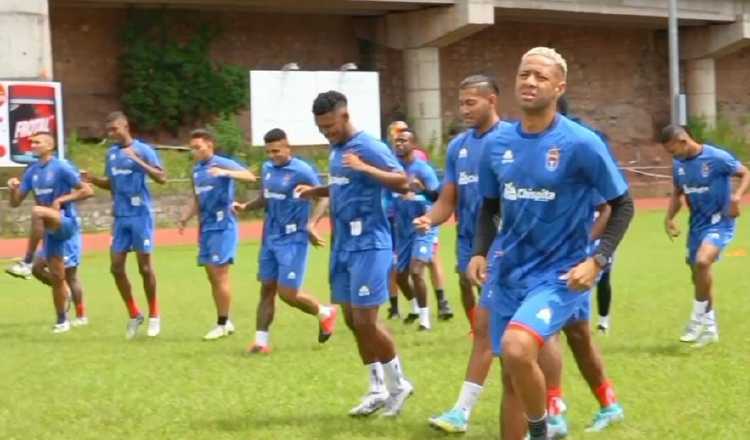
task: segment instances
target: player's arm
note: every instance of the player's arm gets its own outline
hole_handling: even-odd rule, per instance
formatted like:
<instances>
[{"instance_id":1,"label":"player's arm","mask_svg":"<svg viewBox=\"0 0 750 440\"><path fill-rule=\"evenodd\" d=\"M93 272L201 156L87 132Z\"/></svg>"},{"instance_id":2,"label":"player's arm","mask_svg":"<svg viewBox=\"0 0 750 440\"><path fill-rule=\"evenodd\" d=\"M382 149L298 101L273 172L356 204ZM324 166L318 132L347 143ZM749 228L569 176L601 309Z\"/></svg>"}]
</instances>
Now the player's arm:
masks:
<instances>
[{"instance_id":1,"label":"player's arm","mask_svg":"<svg viewBox=\"0 0 750 440\"><path fill-rule=\"evenodd\" d=\"M329 186L317 186L302 184L295 187L295 192L300 198L308 200L313 199L324 198L328 198L330 193Z\"/></svg>"},{"instance_id":2,"label":"player's arm","mask_svg":"<svg viewBox=\"0 0 750 440\"><path fill-rule=\"evenodd\" d=\"M597 256L601 255L609 261L625 234L634 215L634 202L628 191L612 200L607 201L611 211L609 217L605 223L604 229L601 235L600 243L596 251ZM598 263L599 269L603 269L605 264Z\"/></svg>"},{"instance_id":3,"label":"player's arm","mask_svg":"<svg viewBox=\"0 0 750 440\"><path fill-rule=\"evenodd\" d=\"M591 240L596 240L600 239L603 234L608 220L611 215L611 208L608 203L604 203L600 205L596 209L599 214L592 228L591 235Z\"/></svg>"},{"instance_id":4,"label":"player's arm","mask_svg":"<svg viewBox=\"0 0 750 440\"><path fill-rule=\"evenodd\" d=\"M125 154L139 166L143 169L146 174L154 181L160 184L166 183L167 178L166 171L154 160L150 163L139 156L131 145L123 150L124 155ZM155 158L155 153L151 153Z\"/></svg>"},{"instance_id":5,"label":"player's arm","mask_svg":"<svg viewBox=\"0 0 750 440\"><path fill-rule=\"evenodd\" d=\"M9 205L14 208L20 206L23 201L28 193L22 186L21 180L16 177L12 177L7 181L7 185L9 189Z\"/></svg>"},{"instance_id":6,"label":"player's arm","mask_svg":"<svg viewBox=\"0 0 750 440\"><path fill-rule=\"evenodd\" d=\"M746 166L739 164L733 176L740 178L740 182L737 187L731 198L730 214L733 218L739 216L740 212L739 205L743 196L747 191L750 186L750 172Z\"/></svg>"},{"instance_id":7,"label":"player's arm","mask_svg":"<svg viewBox=\"0 0 750 440\"><path fill-rule=\"evenodd\" d=\"M194 181L191 176L191 186L193 189L193 196L188 204L183 209L181 213L180 217L178 221L178 231L181 235L188 221L198 214L199 210L199 203L198 196L195 191L195 185Z\"/></svg>"},{"instance_id":8,"label":"player's arm","mask_svg":"<svg viewBox=\"0 0 750 440\"><path fill-rule=\"evenodd\" d=\"M416 218L413 222L420 231L425 232L433 226L437 226L447 221L454 212L457 204L457 189L456 184L445 182L439 192L439 195L436 202L432 206L429 212L423 216Z\"/></svg>"},{"instance_id":9,"label":"player's arm","mask_svg":"<svg viewBox=\"0 0 750 440\"><path fill-rule=\"evenodd\" d=\"M408 179L403 171L394 171L382 169L363 161L358 155L351 153L344 154L342 161L343 165L365 174L372 178L382 185L391 190L400 193L405 193L409 191Z\"/></svg>"},{"instance_id":10,"label":"player's arm","mask_svg":"<svg viewBox=\"0 0 750 440\"><path fill-rule=\"evenodd\" d=\"M247 169L241 167L235 168L213 167L208 170L209 174L215 177L227 177L242 182L254 182L257 180L255 175Z\"/></svg>"},{"instance_id":11,"label":"player's arm","mask_svg":"<svg viewBox=\"0 0 750 440\"><path fill-rule=\"evenodd\" d=\"M241 211L249 211L264 208L266 203L263 192L264 191L260 190L254 199L246 203L234 202L233 206L236 210Z\"/></svg>"},{"instance_id":12,"label":"player's arm","mask_svg":"<svg viewBox=\"0 0 750 440\"><path fill-rule=\"evenodd\" d=\"M483 200L476 223L476 229L473 243L472 256L467 272L468 279L477 286L481 286L484 282L486 278L487 258L490 248L497 234L499 220L501 213L500 198L484 198Z\"/></svg>"},{"instance_id":13,"label":"player's arm","mask_svg":"<svg viewBox=\"0 0 750 440\"><path fill-rule=\"evenodd\" d=\"M665 217L664 224L665 230L670 240L680 235L679 229L673 219L680 210L682 206L683 191L681 187L675 184L674 183L672 193L670 197L667 211Z\"/></svg>"},{"instance_id":14,"label":"player's arm","mask_svg":"<svg viewBox=\"0 0 750 440\"><path fill-rule=\"evenodd\" d=\"M59 207L66 203L79 201L87 199L94 195L94 191L92 187L86 183L79 181L73 188L73 190L67 194L59 197L53 201L52 206L59 209Z\"/></svg>"},{"instance_id":15,"label":"player's arm","mask_svg":"<svg viewBox=\"0 0 750 440\"><path fill-rule=\"evenodd\" d=\"M99 188L106 190L111 190L111 186L109 177L105 176L100 177L91 175L88 171L80 170L81 178L84 182L89 183Z\"/></svg>"},{"instance_id":16,"label":"player's arm","mask_svg":"<svg viewBox=\"0 0 750 440\"><path fill-rule=\"evenodd\" d=\"M330 202L329 197L321 197L316 200L311 213L309 221L309 225L315 226L324 218L327 212Z\"/></svg>"}]
</instances>

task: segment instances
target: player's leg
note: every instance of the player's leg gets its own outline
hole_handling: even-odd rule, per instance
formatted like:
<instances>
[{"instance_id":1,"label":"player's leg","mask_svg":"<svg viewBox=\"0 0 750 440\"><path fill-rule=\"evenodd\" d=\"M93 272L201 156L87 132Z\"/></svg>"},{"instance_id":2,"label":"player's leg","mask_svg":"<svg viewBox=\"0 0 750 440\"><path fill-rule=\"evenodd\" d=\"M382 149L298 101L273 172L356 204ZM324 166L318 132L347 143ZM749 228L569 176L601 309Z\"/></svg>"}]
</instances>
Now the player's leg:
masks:
<instances>
[{"instance_id":1,"label":"player's leg","mask_svg":"<svg viewBox=\"0 0 750 440\"><path fill-rule=\"evenodd\" d=\"M228 336L234 333L235 327L229 318L232 298L230 285L229 270L234 261L239 237L237 227L231 227L224 230L214 231L205 231L201 233L198 263L204 266L211 286L212 295L217 313L217 322L215 327L204 336L204 340L214 340Z\"/></svg>"},{"instance_id":2,"label":"player's leg","mask_svg":"<svg viewBox=\"0 0 750 440\"><path fill-rule=\"evenodd\" d=\"M702 244L698 250L692 269L693 281L695 292L695 303L703 313L700 317L701 333L696 340L696 345L701 346L709 344L718 341L719 337L715 311L714 292L712 271L712 267L715 261L717 261L721 252L723 245L707 238Z\"/></svg>"},{"instance_id":3,"label":"player's leg","mask_svg":"<svg viewBox=\"0 0 750 440\"><path fill-rule=\"evenodd\" d=\"M611 266L602 273L602 274L596 288L598 313L599 317L599 321L596 328L603 334L607 334L609 330L609 317L612 297L611 274Z\"/></svg>"},{"instance_id":4,"label":"player's leg","mask_svg":"<svg viewBox=\"0 0 750 440\"><path fill-rule=\"evenodd\" d=\"M271 352L270 341L270 327L273 321L275 313L275 302L277 287L275 278L270 280L262 281L259 301L256 312L256 332L254 341L245 351L249 354L254 354L258 353L267 354Z\"/></svg>"},{"instance_id":5,"label":"player's leg","mask_svg":"<svg viewBox=\"0 0 750 440\"><path fill-rule=\"evenodd\" d=\"M67 310L69 289L65 277L65 268L62 254L48 251L47 256L48 265L54 305L57 315L57 319L56 324L53 328L53 333L62 333L70 330L70 323L67 318ZM47 246L47 250L51 249Z\"/></svg>"},{"instance_id":6,"label":"player's leg","mask_svg":"<svg viewBox=\"0 0 750 440\"><path fill-rule=\"evenodd\" d=\"M413 289L414 297L416 298L419 309L419 323L418 330L427 330L431 329L429 310L427 303L428 292L425 277L425 268L428 263L415 258L411 260L409 268L409 275Z\"/></svg>"},{"instance_id":7,"label":"player's leg","mask_svg":"<svg viewBox=\"0 0 750 440\"><path fill-rule=\"evenodd\" d=\"M439 256L439 243L438 238L436 235L433 250L433 257L429 264L430 279L435 295L438 308L438 319L443 320L448 320L453 317L453 313L444 291L445 281L445 274L442 262Z\"/></svg>"},{"instance_id":8,"label":"player's leg","mask_svg":"<svg viewBox=\"0 0 750 440\"><path fill-rule=\"evenodd\" d=\"M410 305L411 310L404 319L404 324L411 324L419 319L419 307L415 292L411 282L411 277L409 268L412 257L412 252L414 245L414 236L410 237L406 236L397 241L399 246L396 251L395 274L397 285Z\"/></svg>"},{"instance_id":9,"label":"player's leg","mask_svg":"<svg viewBox=\"0 0 750 440\"><path fill-rule=\"evenodd\" d=\"M576 320L564 328L568 343L573 354L579 370L599 403L600 407L591 425L586 430L590 432L599 432L611 424L622 421L624 417L624 412L617 399L612 382L606 377L603 360L601 354L594 343L591 333L588 320Z\"/></svg>"},{"instance_id":10,"label":"player's leg","mask_svg":"<svg viewBox=\"0 0 750 440\"><path fill-rule=\"evenodd\" d=\"M155 272L151 255L153 251L154 237L154 220L151 215L134 217L132 221L136 223L132 231L133 236L132 245L134 252L135 250L140 275L142 280L143 288L147 299L149 310L149 318L147 335L152 337L157 336L160 332L160 314L158 297L157 292L157 284Z\"/></svg>"},{"instance_id":11,"label":"player's leg","mask_svg":"<svg viewBox=\"0 0 750 440\"><path fill-rule=\"evenodd\" d=\"M506 440L519 440L526 439L528 428L524 411L523 403L514 387L514 385L510 375L504 367L504 363L501 360L502 393L501 397L500 422L501 439Z\"/></svg>"},{"instance_id":12,"label":"player's leg","mask_svg":"<svg viewBox=\"0 0 750 440\"><path fill-rule=\"evenodd\" d=\"M545 378L547 394L548 434L551 438L557 439L566 437L568 433L567 421L565 419L564 415L566 408L563 398L562 387L562 374L563 364L561 343L559 334L555 334L546 341L539 354L538 363L543 372Z\"/></svg>"},{"instance_id":13,"label":"player's leg","mask_svg":"<svg viewBox=\"0 0 750 440\"><path fill-rule=\"evenodd\" d=\"M66 280L70 289L72 300L76 310L76 318L71 322L72 326L76 327L88 325L88 318L86 314L86 309L84 299L83 287L79 277L78 276L78 266L70 266L65 268L66 276Z\"/></svg>"},{"instance_id":14,"label":"player's leg","mask_svg":"<svg viewBox=\"0 0 750 440\"><path fill-rule=\"evenodd\" d=\"M461 297L462 305L470 325L471 330L473 334L475 325L476 305L476 300L473 286L466 275L468 264L472 256L472 243L467 238L457 237L456 247L457 251L457 266L456 270L459 277L459 288Z\"/></svg>"},{"instance_id":15,"label":"player's leg","mask_svg":"<svg viewBox=\"0 0 750 440\"><path fill-rule=\"evenodd\" d=\"M131 251L133 247L133 230L132 219L129 217L115 217L112 229L112 242L110 250L110 271L112 275L119 293L126 307L129 317L126 327L126 338L131 339L135 337L140 326L145 321L135 299L132 294L132 286L126 272L127 253Z\"/></svg>"},{"instance_id":16,"label":"player's leg","mask_svg":"<svg viewBox=\"0 0 750 440\"><path fill-rule=\"evenodd\" d=\"M9 275L25 279L29 279L31 276L31 271L34 260L34 255L38 246L42 239L44 234L44 225L40 218L35 218L33 215L30 224L30 228L26 251L22 260L17 262L6 270Z\"/></svg>"},{"instance_id":17,"label":"player's leg","mask_svg":"<svg viewBox=\"0 0 750 440\"><path fill-rule=\"evenodd\" d=\"M394 253L394 261L390 269L389 274L389 301L390 305L388 309L387 319L391 320L394 319L400 319L399 304L398 298L399 288L397 280L396 261L396 257Z\"/></svg>"}]
</instances>

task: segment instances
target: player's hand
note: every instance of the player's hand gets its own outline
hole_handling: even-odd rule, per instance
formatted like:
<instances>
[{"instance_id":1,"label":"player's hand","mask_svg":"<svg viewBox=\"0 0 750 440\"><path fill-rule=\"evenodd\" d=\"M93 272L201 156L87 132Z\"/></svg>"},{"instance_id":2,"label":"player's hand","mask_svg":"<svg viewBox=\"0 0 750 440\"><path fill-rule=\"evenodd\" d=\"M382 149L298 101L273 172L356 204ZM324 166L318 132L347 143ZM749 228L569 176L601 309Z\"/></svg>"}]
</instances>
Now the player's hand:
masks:
<instances>
[{"instance_id":1,"label":"player's hand","mask_svg":"<svg viewBox=\"0 0 750 440\"><path fill-rule=\"evenodd\" d=\"M248 204L249 203L233 202L231 208L232 212L236 215L245 210Z\"/></svg>"},{"instance_id":2,"label":"player's hand","mask_svg":"<svg viewBox=\"0 0 750 440\"><path fill-rule=\"evenodd\" d=\"M136 152L132 147L133 146L130 146L126 147L121 150L124 155L133 160L138 160L139 158Z\"/></svg>"},{"instance_id":3,"label":"player's hand","mask_svg":"<svg viewBox=\"0 0 750 440\"><path fill-rule=\"evenodd\" d=\"M590 290L593 286L598 276L602 269L596 263L593 258L589 257L583 262L574 267L561 277L562 280L566 280L568 288L575 291L582 292Z\"/></svg>"},{"instance_id":4,"label":"player's hand","mask_svg":"<svg viewBox=\"0 0 750 440\"><path fill-rule=\"evenodd\" d=\"M472 257L468 265L466 275L470 282L475 285L479 287L483 285L486 279L487 265L487 261L485 256L477 255Z\"/></svg>"},{"instance_id":5,"label":"player's hand","mask_svg":"<svg viewBox=\"0 0 750 440\"><path fill-rule=\"evenodd\" d=\"M665 219L665 231L667 234L670 240L672 240L680 235L680 231L673 219Z\"/></svg>"},{"instance_id":6,"label":"player's hand","mask_svg":"<svg viewBox=\"0 0 750 440\"><path fill-rule=\"evenodd\" d=\"M184 219L179 219L178 222L178 231L179 235L183 235L184 233L184 231L187 221L183 220Z\"/></svg>"},{"instance_id":7,"label":"player's hand","mask_svg":"<svg viewBox=\"0 0 750 440\"><path fill-rule=\"evenodd\" d=\"M313 198L312 192L316 187L311 185L301 184L296 186L294 190L294 194L298 197L302 199L308 200Z\"/></svg>"},{"instance_id":8,"label":"player's hand","mask_svg":"<svg viewBox=\"0 0 750 440\"><path fill-rule=\"evenodd\" d=\"M432 227L432 222L428 215L425 215L418 217L413 220L413 224L418 231L423 234L428 232Z\"/></svg>"},{"instance_id":9,"label":"player's hand","mask_svg":"<svg viewBox=\"0 0 750 440\"><path fill-rule=\"evenodd\" d=\"M62 205L59 199L55 199L50 205L50 209L51 208L58 211L61 210L61 205Z\"/></svg>"},{"instance_id":10,"label":"player's hand","mask_svg":"<svg viewBox=\"0 0 750 440\"><path fill-rule=\"evenodd\" d=\"M425 186L424 185L420 180L416 178L413 178L409 180L409 190L414 192L415 193L420 193L424 191L425 190Z\"/></svg>"},{"instance_id":11,"label":"player's hand","mask_svg":"<svg viewBox=\"0 0 750 440\"><path fill-rule=\"evenodd\" d=\"M342 163L343 165L357 171L364 171L370 166L364 162L360 157L355 154L351 153L347 153L343 156Z\"/></svg>"},{"instance_id":12,"label":"player's hand","mask_svg":"<svg viewBox=\"0 0 750 440\"><path fill-rule=\"evenodd\" d=\"M405 200L413 200L417 197L416 196L415 192L410 191L406 193L400 195L401 198Z\"/></svg>"},{"instance_id":13,"label":"player's hand","mask_svg":"<svg viewBox=\"0 0 750 440\"><path fill-rule=\"evenodd\" d=\"M225 169L217 167L210 167L208 171L209 175L213 177L224 177L228 175L228 173Z\"/></svg>"},{"instance_id":14,"label":"player's hand","mask_svg":"<svg viewBox=\"0 0 750 440\"><path fill-rule=\"evenodd\" d=\"M311 244L315 247L320 247L326 244L325 240L322 238L313 225L308 225L308 238Z\"/></svg>"},{"instance_id":15,"label":"player's hand","mask_svg":"<svg viewBox=\"0 0 750 440\"><path fill-rule=\"evenodd\" d=\"M19 179L16 177L12 177L7 181L7 185L9 189L14 191L20 188L21 183Z\"/></svg>"},{"instance_id":16,"label":"player's hand","mask_svg":"<svg viewBox=\"0 0 750 440\"><path fill-rule=\"evenodd\" d=\"M740 216L740 205L741 197L733 195L732 195L729 206L728 210L728 214L730 218L735 218Z\"/></svg>"}]
</instances>

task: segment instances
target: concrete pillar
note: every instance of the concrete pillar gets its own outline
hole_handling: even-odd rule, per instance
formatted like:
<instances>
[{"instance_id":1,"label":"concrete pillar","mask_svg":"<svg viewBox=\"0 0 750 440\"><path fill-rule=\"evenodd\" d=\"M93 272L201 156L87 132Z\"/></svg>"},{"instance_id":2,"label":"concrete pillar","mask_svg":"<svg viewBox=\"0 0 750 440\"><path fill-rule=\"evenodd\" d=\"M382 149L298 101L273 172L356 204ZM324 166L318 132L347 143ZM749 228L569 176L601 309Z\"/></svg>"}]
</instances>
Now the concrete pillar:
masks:
<instances>
[{"instance_id":1,"label":"concrete pillar","mask_svg":"<svg viewBox=\"0 0 750 440\"><path fill-rule=\"evenodd\" d=\"M703 118L707 122L709 126L715 126L717 113L716 97L715 59L709 58L692 59L685 62L685 75L687 102L688 118L697 117Z\"/></svg>"},{"instance_id":2,"label":"concrete pillar","mask_svg":"<svg viewBox=\"0 0 750 440\"><path fill-rule=\"evenodd\" d=\"M1 0L0 5L0 60L0 78L7 79L52 79L52 56L48 0Z\"/></svg>"},{"instance_id":3,"label":"concrete pillar","mask_svg":"<svg viewBox=\"0 0 750 440\"><path fill-rule=\"evenodd\" d=\"M439 49L435 47L423 47L414 49L404 49L403 54L405 67L404 72L406 91L407 114L410 125L417 134L423 146L434 148L442 144L441 96L440 89L440 70Z\"/></svg>"}]
</instances>

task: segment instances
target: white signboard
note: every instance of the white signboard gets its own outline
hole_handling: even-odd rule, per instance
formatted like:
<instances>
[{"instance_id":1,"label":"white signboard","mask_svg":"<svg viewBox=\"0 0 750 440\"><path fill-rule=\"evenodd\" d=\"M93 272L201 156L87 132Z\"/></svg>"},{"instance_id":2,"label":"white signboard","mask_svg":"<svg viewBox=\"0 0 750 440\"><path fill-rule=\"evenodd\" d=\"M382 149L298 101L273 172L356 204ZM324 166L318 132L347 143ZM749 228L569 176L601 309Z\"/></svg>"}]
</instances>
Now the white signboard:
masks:
<instances>
[{"instance_id":1,"label":"white signboard","mask_svg":"<svg viewBox=\"0 0 750 440\"><path fill-rule=\"evenodd\" d=\"M251 121L253 145L263 145L263 135L273 128L282 128L287 134L291 145L319 145L328 143L324 136L320 134L314 122L312 111L312 105L315 98L319 93L331 90L336 90L346 95L351 119L357 129L363 130L376 137L381 136L379 78L377 72L336 71L250 71Z\"/></svg>"},{"instance_id":2,"label":"white signboard","mask_svg":"<svg viewBox=\"0 0 750 440\"><path fill-rule=\"evenodd\" d=\"M48 132L57 138L58 157L64 157L63 135L62 100L61 87L59 83L53 82L23 81L0 81L0 167L11 167L24 166L36 160L30 150L30 138L34 133L42 131Z\"/></svg>"}]
</instances>

